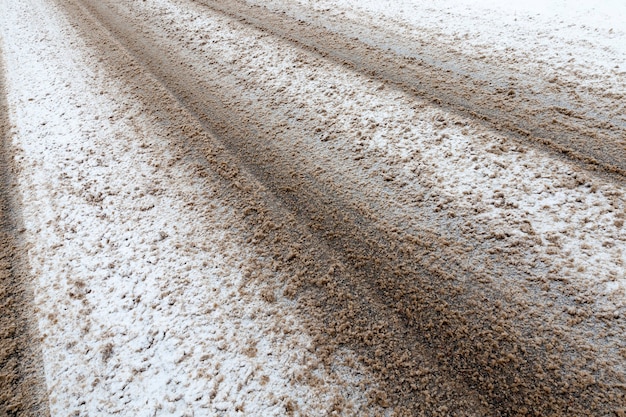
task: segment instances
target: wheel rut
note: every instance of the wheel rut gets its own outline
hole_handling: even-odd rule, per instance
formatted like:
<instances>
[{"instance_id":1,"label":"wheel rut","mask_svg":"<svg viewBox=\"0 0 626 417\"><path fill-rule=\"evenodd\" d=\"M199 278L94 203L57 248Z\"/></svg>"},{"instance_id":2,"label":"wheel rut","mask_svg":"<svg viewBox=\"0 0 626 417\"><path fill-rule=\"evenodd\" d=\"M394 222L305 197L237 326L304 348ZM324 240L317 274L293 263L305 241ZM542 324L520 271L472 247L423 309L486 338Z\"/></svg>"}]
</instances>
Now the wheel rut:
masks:
<instances>
[{"instance_id":1,"label":"wheel rut","mask_svg":"<svg viewBox=\"0 0 626 417\"><path fill-rule=\"evenodd\" d=\"M30 277L26 272L27 268L23 263L27 258L21 247L20 240L21 221L20 216L20 208L13 190L14 172L10 139L10 125L5 90L2 51L0 48L0 308L2 312L0 319L0 416L49 416L43 372L41 353L38 348L38 332L33 313L32 291Z\"/></svg>"},{"instance_id":2,"label":"wheel rut","mask_svg":"<svg viewBox=\"0 0 626 417\"><path fill-rule=\"evenodd\" d=\"M216 12L222 13L292 43L297 47L311 51L360 73L387 82L393 87L429 101L444 109L473 118L490 128L528 144L547 149L581 163L586 167L614 174L621 180L626 173L626 120L610 115L617 105L623 106L624 98L596 97L593 103L581 101L579 94L584 88L555 80L530 79L517 71L503 73L504 68L495 68L485 63L468 61L463 63L467 68L442 60L435 44L416 52L401 53L395 51L412 50L413 46L379 29L373 29L347 21L336 21L334 25L345 25L346 33L315 24L239 0L230 1L198 0L197 2ZM556 85L559 94L549 93Z\"/></svg>"},{"instance_id":3,"label":"wheel rut","mask_svg":"<svg viewBox=\"0 0 626 417\"><path fill-rule=\"evenodd\" d=\"M200 167L219 174L223 182L224 198L236 203L253 241L263 248L274 266L289 272L293 279L277 287L276 293L296 301L317 341L317 349L330 359L338 348L350 348L379 377L383 390L371 399L380 405L396 407L400 414L413 415L422 412L438 415L591 414L614 409L624 400L620 388L607 382L613 379L610 368L608 379L590 384L578 377L591 367L589 353L579 350L572 339L550 336L551 327L538 331L550 341L548 345L533 342L537 319L528 317L516 296L489 285L490 277L502 272L512 273L510 267L476 268L463 260L464 247L425 230L411 233L381 219L374 210L339 182L330 180L302 155L288 154L272 140L277 126L254 117L232 98L233 91L199 77L176 50L168 50L161 41L116 8L116 2L74 1L64 4L68 15L91 46L98 48L109 71L124 82L155 114L161 114L165 123L179 127L179 145L194 153ZM189 126L184 115L177 114L182 106L202 128ZM252 274L251 279L265 279Z\"/></svg>"}]
</instances>

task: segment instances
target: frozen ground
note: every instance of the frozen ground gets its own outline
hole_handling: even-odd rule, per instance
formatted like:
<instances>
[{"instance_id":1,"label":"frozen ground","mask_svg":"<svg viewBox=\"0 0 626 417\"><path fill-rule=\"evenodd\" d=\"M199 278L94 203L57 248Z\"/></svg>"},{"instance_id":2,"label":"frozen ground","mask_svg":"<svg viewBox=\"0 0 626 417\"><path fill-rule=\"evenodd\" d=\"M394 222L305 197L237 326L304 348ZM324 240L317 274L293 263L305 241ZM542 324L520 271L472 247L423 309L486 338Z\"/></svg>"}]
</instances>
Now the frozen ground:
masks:
<instances>
[{"instance_id":1,"label":"frozen ground","mask_svg":"<svg viewBox=\"0 0 626 417\"><path fill-rule=\"evenodd\" d=\"M366 156L361 168L368 176L384 176L387 170L400 177L392 183L406 183L401 192L412 196L424 194L433 201L429 207L448 204L463 219L470 222L488 235L478 239L470 234L471 240L498 239L509 243L513 247L526 243L531 266L548 265L550 275L593 287L597 295L610 298L609 306L601 306L617 313L623 306L625 247L626 239L623 230L625 212L623 188L619 183L588 174L575 165L556 159L545 153L522 146L454 114L436 108L348 72L335 65L323 62L307 65L306 58L284 44L220 17L204 16L183 2L158 0L145 7L135 6L137 15L145 9L145 17L153 28L159 28L164 15L178 23L186 32L197 34L172 45L171 49L180 50L186 62L203 72L206 79L217 73L225 89L236 85L241 97L252 97L264 104L244 103L257 111L248 117L264 117L267 124L283 115L288 121L297 108L313 108L320 115L299 121L302 125L323 125L330 145L317 150L318 139L299 138L298 149L329 171L336 170L346 177L350 177L351 162L338 162L344 156ZM432 214L423 223L454 239L463 239L448 223L448 213ZM162 39L175 39L180 32L178 28L167 28L163 33L155 30ZM289 135L274 138L286 152L293 144ZM218 42L206 43L203 34L211 31ZM402 212L399 222L417 220ZM391 211L377 214L383 218L395 216ZM205 62L204 56L217 57L215 61ZM407 205L413 204L408 197L404 197Z\"/></svg>"},{"instance_id":2,"label":"frozen ground","mask_svg":"<svg viewBox=\"0 0 626 417\"><path fill-rule=\"evenodd\" d=\"M83 47L81 41L51 2L37 1L3 4L1 28L7 71L7 93L23 215L40 332L51 414L56 416L77 415L284 415L287 409L310 415L328 415L336 402L353 404L355 412L365 399L353 385L355 375L329 376L320 366L307 335L303 334L287 305L278 306L265 302L254 289L246 288L243 273L256 255L237 233L228 205L215 199L213 185L171 150L167 141L167 129L155 126L133 99L122 93L96 65L97 57ZM347 382L352 387L348 393L339 387ZM317 380L314 387L305 381Z\"/></svg>"},{"instance_id":3,"label":"frozen ground","mask_svg":"<svg viewBox=\"0 0 626 417\"><path fill-rule=\"evenodd\" d=\"M353 36L380 51L390 48L403 57L441 52L447 66L476 79L518 77L534 87L556 86L524 94L586 110L585 120L602 119L603 129L622 128L626 80L626 34L620 25L626 9L618 3L531 2L508 8L498 2L449 0L425 6L410 1L284 0L225 2L227 12L216 13L213 1L157 0L149 2L32 0L0 5L0 29L17 191L22 200L23 235L33 287L51 415L315 415L414 414L455 415L623 413L626 343L622 337L626 314L626 201L623 178L588 166L448 108L303 47L304 41L280 36L246 20L246 2L277 13L283 21L302 18L302 39L316 27ZM243 189L275 212L273 224L259 213L260 231L241 220L249 214L223 188ZM232 154L236 165L211 168L215 136ZM182 140L166 114L179 116L187 123ZM237 171L226 185L220 174ZM290 214L281 226L275 220L286 211ZM297 222L297 232L282 230ZM306 317L322 318L313 326Z\"/></svg>"},{"instance_id":4,"label":"frozen ground","mask_svg":"<svg viewBox=\"0 0 626 417\"><path fill-rule=\"evenodd\" d=\"M422 45L427 51L431 48L445 54L455 52L470 58L492 61L503 69L510 66L520 73L534 72L545 78L564 77L572 82L594 84L617 94L623 93L626 80L626 30L623 25L626 15L626 5L619 1L568 1L560 0L520 2L512 4L495 0L449 0L427 3L408 0L390 1L324 0L319 1L299 0L272 0L264 1L246 0L251 4L258 4L288 13L305 20L331 25L334 17L369 25L386 33L390 42L396 36L404 37L403 46L407 47L427 37L435 41L430 45ZM363 40L374 41L374 34L362 33ZM451 65L464 65L459 60Z\"/></svg>"}]
</instances>

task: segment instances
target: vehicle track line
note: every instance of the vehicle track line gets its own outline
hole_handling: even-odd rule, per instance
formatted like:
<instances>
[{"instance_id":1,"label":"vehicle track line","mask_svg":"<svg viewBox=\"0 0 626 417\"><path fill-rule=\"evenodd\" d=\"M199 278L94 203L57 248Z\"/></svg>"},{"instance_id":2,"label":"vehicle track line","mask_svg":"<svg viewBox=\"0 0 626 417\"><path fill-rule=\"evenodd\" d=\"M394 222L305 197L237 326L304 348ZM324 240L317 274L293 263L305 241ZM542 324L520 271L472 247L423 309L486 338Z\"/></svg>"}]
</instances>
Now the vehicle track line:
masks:
<instances>
[{"instance_id":1,"label":"vehicle track line","mask_svg":"<svg viewBox=\"0 0 626 417\"><path fill-rule=\"evenodd\" d=\"M10 126L6 96L2 51L0 48L0 309L2 313L0 317L0 416L49 416L43 372L43 364L39 348L37 323L33 315L34 308L30 276L26 272L27 268L23 261L27 258L21 247L20 230L23 230L20 214L20 207L13 185L15 169L13 165L10 138Z\"/></svg>"},{"instance_id":2,"label":"vehicle track line","mask_svg":"<svg viewBox=\"0 0 626 417\"><path fill-rule=\"evenodd\" d=\"M354 343L353 338L360 338L361 348L355 350L371 364L380 362L372 352L395 349L403 354L415 348L410 341L401 337L408 332L398 330L402 323L388 322L386 328L374 325L388 318L383 315L388 307L368 295L361 297L362 288L349 288L349 280L356 279L343 270L341 260L325 242L317 239L306 227L294 220L292 215L276 197L247 173L241 161L213 139L214 135L207 135L207 115L199 115L180 102L182 96L161 83L157 89L145 83L143 69L128 61L128 57L120 52L120 44L103 40L95 29L83 27L83 34L98 46L109 64L121 59L126 64L123 68L114 64L110 69L115 76L126 81L129 89L141 99L151 111L161 116L170 129L181 131L180 147L202 157L197 162L199 167L218 174L224 183L222 198L235 205L242 217L242 223L250 227L249 238L263 248L272 264L280 264L279 268L294 278L290 282L284 283L275 292L284 294L289 298L297 298L304 310L303 317L317 343L316 349L330 367L333 353L341 345ZM426 356L406 365L404 371L420 373L420 369L430 369L421 378L428 381L417 385L423 389L433 384L433 379L446 382L457 400L465 398L466 409L479 410L484 408L465 387L437 371L435 362ZM380 405L394 405L399 401L392 388L374 395L372 400ZM90 19L80 12L81 8L78 4L68 13L83 25ZM200 131L196 126L197 122L190 123L185 112L180 112L180 105L201 121ZM164 96L161 87L176 98L176 104L172 104L172 98ZM327 289L332 276L339 288ZM250 280L262 279L252 270ZM420 393L404 400L413 403ZM330 331L336 336L332 341L327 338ZM243 139L238 135L231 140ZM428 407L429 399L423 402ZM342 333L336 334L340 326ZM353 322L346 322L348 316Z\"/></svg>"},{"instance_id":3,"label":"vehicle track line","mask_svg":"<svg viewBox=\"0 0 626 417\"><path fill-rule=\"evenodd\" d=\"M626 135L626 125L592 107L596 103L564 102L564 98L551 97L539 80L529 80L521 74L513 74L519 81L510 81L510 87L500 91L480 78L482 70L495 71L484 64L474 63L475 68L467 74L425 52L423 56L403 56L393 51L373 46L356 37L351 37L299 20L294 20L283 14L275 13L261 6L247 4L241 0L220 1L216 0L194 0L209 9L221 13L290 42L300 48L311 51L360 73L388 83L393 87L431 102L448 111L479 120L488 127L527 144L538 145L583 164L587 168L598 170L623 177L626 173L626 147L623 142ZM571 87L563 84L562 89L569 91ZM596 114L587 118L585 114ZM561 103L558 107L552 103Z\"/></svg>"},{"instance_id":4,"label":"vehicle track line","mask_svg":"<svg viewBox=\"0 0 626 417\"><path fill-rule=\"evenodd\" d=\"M172 101L164 97L170 93L203 125L200 130L182 125L182 144L204 159L205 168L221 174L227 186L223 196L237 202L260 245L264 245L271 260L292 273L293 281L286 284L299 302L304 316L310 316L311 331L319 337L318 349L333 349L342 345L354 349L386 385L389 397L377 401L405 407L408 414L418 412L421 407L455 402L464 406L456 410L480 410L470 406L485 407L485 414L506 414L512 411L541 414L571 411L582 415L594 410L613 407L619 398L609 399L608 394L614 388L603 386L578 385L567 375L581 364L564 364L564 370L549 369L548 352L521 336L514 326L514 308L506 305L496 312L488 303L470 304L471 299L507 299L495 289L458 285L453 274L474 274L444 255L435 236L425 236L421 240L393 228L386 230L374 224L372 214L342 197L340 191L328 188L311 176L304 175L290 159L273 148L262 127L242 118L221 100L218 91L209 92L171 51L134 32L137 28L119 16L104 2L83 1L90 17L75 2L62 5L90 44L99 48L112 73L143 99L148 108L180 123L175 108L162 104ZM153 74L168 93L157 94L139 78L144 71ZM131 63L118 44L104 39L100 33L105 28L142 66ZM217 144L207 132L211 132L221 143ZM296 246L297 256L287 254ZM432 261L435 267L425 266Z\"/></svg>"}]
</instances>

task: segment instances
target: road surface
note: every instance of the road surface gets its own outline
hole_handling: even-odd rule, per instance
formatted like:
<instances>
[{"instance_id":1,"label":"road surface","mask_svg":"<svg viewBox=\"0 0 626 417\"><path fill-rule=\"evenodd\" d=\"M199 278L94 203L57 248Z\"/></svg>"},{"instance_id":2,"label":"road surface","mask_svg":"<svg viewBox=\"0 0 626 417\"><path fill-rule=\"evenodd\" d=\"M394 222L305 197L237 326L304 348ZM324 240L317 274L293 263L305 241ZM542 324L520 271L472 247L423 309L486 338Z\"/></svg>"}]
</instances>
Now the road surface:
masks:
<instances>
[{"instance_id":1,"label":"road surface","mask_svg":"<svg viewBox=\"0 0 626 417\"><path fill-rule=\"evenodd\" d=\"M626 414L626 267L625 141L626 33L619 24L622 8L592 9L583 2L573 8L554 0L551 8L504 9L487 1L471 7L463 0L449 0L421 9L412 2L185 0L124 1L119 0L33 0L0 4L0 46L4 71L1 84L3 281L0 296L7 314L0 323L0 411L10 415L618 415Z\"/></svg>"}]
</instances>

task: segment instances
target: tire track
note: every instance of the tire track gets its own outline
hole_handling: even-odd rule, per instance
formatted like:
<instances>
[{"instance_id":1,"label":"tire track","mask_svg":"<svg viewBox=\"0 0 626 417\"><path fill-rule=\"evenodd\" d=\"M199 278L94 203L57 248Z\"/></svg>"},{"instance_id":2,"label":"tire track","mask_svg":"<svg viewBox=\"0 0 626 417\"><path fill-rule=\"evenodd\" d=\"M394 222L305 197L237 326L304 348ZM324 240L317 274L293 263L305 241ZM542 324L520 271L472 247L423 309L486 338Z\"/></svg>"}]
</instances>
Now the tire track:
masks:
<instances>
[{"instance_id":1,"label":"tire track","mask_svg":"<svg viewBox=\"0 0 626 417\"><path fill-rule=\"evenodd\" d=\"M161 90L145 83L143 69L131 62L120 52L118 44L104 39L95 27L86 24L90 18L80 14L81 5L75 4L71 12L82 27L83 32L102 53L109 63L124 62L124 66L113 65L110 69L114 75L125 80L130 91L139 96L150 110L161 117L168 128L180 132L180 146L202 156L197 162L199 167L218 174L224 183L222 198L235 206L243 216L241 222L251 228L247 239L258 244L276 269L293 277L292 281L279 283L272 291L264 291L270 299L279 296L298 299L303 311L303 320L310 328L317 345L316 352L324 358L328 367L337 366L333 361L335 351L357 338L361 349L356 350L363 360L380 367L380 353L374 356L374 351L393 348L399 352L397 360L406 362L407 351L415 350L410 341L402 338L406 331L398 331L402 324L387 320L385 304L363 293L363 288L350 288L349 284L360 276L352 277L333 250L293 217L294 207L290 205L286 211L285 204L247 173L241 161L210 136L190 125L186 114L178 114L178 103L171 104L171 90L164 94ZM413 354L414 364L403 365L404 370L423 376L419 388L429 389L428 398L423 398L424 407L443 406L453 399L460 415L475 415L462 410L487 410L473 397L477 395L436 369L437 365L430 358ZM371 393L372 406L381 407L397 406L398 394L391 388L385 391ZM267 266L258 264L258 270L251 269L247 274L251 284L262 286L271 285L266 275L257 273ZM343 408L340 401L335 411L350 412ZM423 395L417 394L405 402L410 403ZM196 115L206 127L207 117ZM331 279L336 279L337 288L325 288L333 285ZM215 117L219 107L214 107L211 116ZM384 369L378 369L379 373L388 374ZM333 339L328 338L329 331L334 335ZM244 139L238 135L231 140ZM174 95L180 100L181 96L174 91ZM231 127L222 124L223 129ZM386 321L386 326L378 325Z\"/></svg>"},{"instance_id":2,"label":"tire track","mask_svg":"<svg viewBox=\"0 0 626 417\"><path fill-rule=\"evenodd\" d=\"M283 13L276 13L264 7L248 4L244 1L196 0L200 4L288 41L297 47L312 51L362 74L387 82L396 88L432 102L446 110L479 120L489 127L528 144L540 145L579 162L588 168L598 169L622 176L626 175L626 121L608 114L625 98L595 97L593 103L581 101L579 94L584 89L558 80L531 80L523 75L469 59L462 64L444 61L436 47L430 46L416 53L411 45L405 45L401 39L391 37L383 31L362 26L346 20L332 21L330 25L339 26L346 32L314 25L303 20L290 18ZM552 95L550 91L555 85L564 92ZM404 50L412 51L404 55L398 51Z\"/></svg>"},{"instance_id":3,"label":"tire track","mask_svg":"<svg viewBox=\"0 0 626 417\"><path fill-rule=\"evenodd\" d=\"M0 416L45 416L49 415L45 393L42 360L39 352L36 322L32 316L33 304L29 278L22 263L26 258L20 246L19 234L21 229L20 210L13 192L13 174L15 169L12 164L10 138L10 127L4 82L4 69L1 48L0 51L0 309L2 313L0 317Z\"/></svg>"},{"instance_id":4,"label":"tire track","mask_svg":"<svg viewBox=\"0 0 626 417\"><path fill-rule=\"evenodd\" d=\"M173 51L168 51L156 40L136 34L143 29L115 13L114 4L83 2L92 14L210 131L222 142L217 145L202 132L183 130L185 143L205 158L207 169L220 172L229 190L225 197L238 202L255 240L265 246L270 259L292 273L293 278L281 291L296 298L309 321L312 333L318 335L319 349L333 350L344 345L355 350L387 386L387 392L376 397L377 403L404 407L408 415L426 410L437 414L479 414L486 415L566 413L586 414L602 409L612 409L623 399L618 388L604 384L588 384L577 378L589 357L567 341L552 337L550 346L534 344L512 318L526 316L513 301L505 301L496 307L490 302L510 299L510 294L503 294L488 286L468 286L456 280L462 277L480 279L496 272L463 267L455 258L461 248L425 233L418 237L376 220L376 214L349 198L345 191L329 186L271 144L271 132L231 104L225 91L203 84ZM165 101L137 79L144 70L128 62L114 42L105 41L88 17L75 8L68 11L93 45L97 44L115 76L122 77L153 111L175 119L168 108L159 107ZM572 363L551 369L549 356L560 355L573 355ZM537 325L531 319L526 325Z\"/></svg>"}]
</instances>

